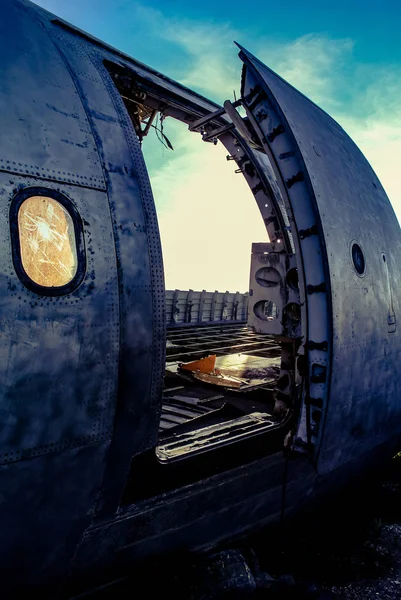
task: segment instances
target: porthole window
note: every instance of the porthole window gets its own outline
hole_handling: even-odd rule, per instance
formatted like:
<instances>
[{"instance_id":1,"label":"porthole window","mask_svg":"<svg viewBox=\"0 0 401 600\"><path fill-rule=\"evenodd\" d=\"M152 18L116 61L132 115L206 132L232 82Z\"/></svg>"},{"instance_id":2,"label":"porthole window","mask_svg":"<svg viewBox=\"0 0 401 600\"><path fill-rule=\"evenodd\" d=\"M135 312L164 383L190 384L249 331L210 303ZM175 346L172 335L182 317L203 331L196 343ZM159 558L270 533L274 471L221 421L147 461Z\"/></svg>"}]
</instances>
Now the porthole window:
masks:
<instances>
[{"instance_id":1,"label":"porthole window","mask_svg":"<svg viewBox=\"0 0 401 600\"><path fill-rule=\"evenodd\" d=\"M362 277L365 271L365 258L362 250L359 244L355 240L351 244L351 256L354 268L359 276Z\"/></svg>"},{"instance_id":2,"label":"porthole window","mask_svg":"<svg viewBox=\"0 0 401 600\"><path fill-rule=\"evenodd\" d=\"M49 287L59 287L70 283L77 271L77 255L73 221L67 210L55 199L43 196L33 196L23 201L18 212L18 226L22 265L27 275L38 285Z\"/></svg>"},{"instance_id":3,"label":"porthole window","mask_svg":"<svg viewBox=\"0 0 401 600\"><path fill-rule=\"evenodd\" d=\"M85 270L85 259L81 221L77 212L71 201L57 192L40 188L23 190L13 201L10 213L10 220L12 235L14 265L18 275L26 287L43 295L59 295L70 293L82 280Z\"/></svg>"}]
</instances>

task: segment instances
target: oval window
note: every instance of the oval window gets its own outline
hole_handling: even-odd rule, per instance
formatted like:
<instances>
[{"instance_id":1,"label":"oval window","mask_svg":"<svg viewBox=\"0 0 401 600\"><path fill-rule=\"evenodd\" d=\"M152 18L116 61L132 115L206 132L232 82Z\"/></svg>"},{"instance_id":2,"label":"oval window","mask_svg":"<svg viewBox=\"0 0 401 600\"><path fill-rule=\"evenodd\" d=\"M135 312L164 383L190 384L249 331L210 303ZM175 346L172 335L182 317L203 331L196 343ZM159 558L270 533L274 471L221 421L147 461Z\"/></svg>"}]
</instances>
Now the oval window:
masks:
<instances>
[{"instance_id":1,"label":"oval window","mask_svg":"<svg viewBox=\"0 0 401 600\"><path fill-rule=\"evenodd\" d=\"M76 208L65 196L56 191L43 188L29 188L21 191L14 200L10 209L10 223L12 235L13 261L18 275L25 286L37 293L50 296L70 293L82 281L86 268L82 223Z\"/></svg>"},{"instance_id":2,"label":"oval window","mask_svg":"<svg viewBox=\"0 0 401 600\"><path fill-rule=\"evenodd\" d=\"M20 241L21 263L28 277L38 285L48 287L61 287L72 281L77 271L77 254L73 220L67 210L54 198L40 196L32 196L23 201L18 212L18 226Z\"/></svg>"},{"instance_id":3,"label":"oval window","mask_svg":"<svg viewBox=\"0 0 401 600\"><path fill-rule=\"evenodd\" d=\"M363 276L365 269L365 260L363 252L361 248L358 243L352 241L351 253L353 264L356 271L359 276Z\"/></svg>"}]
</instances>

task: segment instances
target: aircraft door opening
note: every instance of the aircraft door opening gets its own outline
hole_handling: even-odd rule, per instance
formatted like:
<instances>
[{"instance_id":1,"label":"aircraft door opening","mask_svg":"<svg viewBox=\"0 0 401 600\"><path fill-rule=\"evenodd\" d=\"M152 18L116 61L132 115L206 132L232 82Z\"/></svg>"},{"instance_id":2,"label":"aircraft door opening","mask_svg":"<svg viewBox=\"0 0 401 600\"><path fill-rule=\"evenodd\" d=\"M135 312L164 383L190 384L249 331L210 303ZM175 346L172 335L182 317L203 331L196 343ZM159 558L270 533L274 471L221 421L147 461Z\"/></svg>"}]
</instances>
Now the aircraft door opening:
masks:
<instances>
[{"instance_id":1,"label":"aircraft door opening","mask_svg":"<svg viewBox=\"0 0 401 600\"><path fill-rule=\"evenodd\" d=\"M299 283L291 287L279 284L274 303L281 308L260 321L257 302L253 313L259 323L242 324L242 329L205 331L168 333L167 365L157 444L148 450L133 456L127 484L122 503L128 505L143 497L148 497L231 469L253 460L282 450L288 433L295 428L297 417L294 411L295 356L301 329L299 305ZM233 131L232 125L226 122L219 136L239 167L238 172L243 174L257 201L263 220L266 247L255 249L255 255L265 259L254 271L255 286L251 282L251 293L258 288L265 291L259 300L265 307L268 287L272 295L274 286L262 268L280 269L280 281L296 270L296 262L285 253L293 254L287 214L281 195L277 201L278 188L259 143L253 148L243 142L242 138ZM146 137L157 121L155 114L161 112L163 120L169 116L189 124L191 130L198 131L203 128L202 119L195 119L190 105L166 99L166 90L156 90L127 68L105 60L106 66L122 100L140 142L146 144ZM216 340L221 340L221 346L243 347L245 354L228 358L220 349L213 370L181 376L180 362L197 361L217 347ZM233 389L238 382L232 373L248 373L247 393ZM271 329L272 319L278 323L278 330ZM213 126L213 113L207 118ZM276 334L277 339L268 338L268 334ZM173 346L181 350L179 356ZM256 379L251 376L258 371ZM202 343L196 338L200 334Z\"/></svg>"}]
</instances>

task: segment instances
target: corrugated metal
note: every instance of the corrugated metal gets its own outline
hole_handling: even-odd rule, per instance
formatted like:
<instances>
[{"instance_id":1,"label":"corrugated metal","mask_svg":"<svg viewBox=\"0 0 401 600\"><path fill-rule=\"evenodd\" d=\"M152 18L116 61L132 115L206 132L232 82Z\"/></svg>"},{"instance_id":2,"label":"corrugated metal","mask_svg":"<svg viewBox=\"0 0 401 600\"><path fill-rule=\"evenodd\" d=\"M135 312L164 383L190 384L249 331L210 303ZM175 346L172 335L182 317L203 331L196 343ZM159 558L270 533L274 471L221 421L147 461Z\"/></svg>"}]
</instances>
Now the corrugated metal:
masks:
<instances>
[{"instance_id":1,"label":"corrugated metal","mask_svg":"<svg viewBox=\"0 0 401 600\"><path fill-rule=\"evenodd\" d=\"M168 327L215 323L231 323L246 322L247 318L248 304L248 293L230 292L214 292L186 290L166 290L166 321Z\"/></svg>"}]
</instances>

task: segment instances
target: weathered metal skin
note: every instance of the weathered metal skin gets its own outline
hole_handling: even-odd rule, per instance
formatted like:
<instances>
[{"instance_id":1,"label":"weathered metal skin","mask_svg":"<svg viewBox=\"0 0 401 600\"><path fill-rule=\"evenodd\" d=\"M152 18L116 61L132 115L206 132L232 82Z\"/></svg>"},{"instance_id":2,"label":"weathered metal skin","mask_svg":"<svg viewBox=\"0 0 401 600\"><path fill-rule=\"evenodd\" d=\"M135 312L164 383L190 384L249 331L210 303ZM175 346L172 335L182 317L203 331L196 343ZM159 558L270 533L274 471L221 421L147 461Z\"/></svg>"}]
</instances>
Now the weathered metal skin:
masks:
<instances>
[{"instance_id":1,"label":"weathered metal skin","mask_svg":"<svg viewBox=\"0 0 401 600\"><path fill-rule=\"evenodd\" d=\"M243 82L244 105L264 152L251 148L241 131L227 130L221 138L236 161L248 159L255 166L245 174L263 214L271 215L263 189L278 195L277 226L282 228L287 251L295 252L299 274L304 354L307 361L295 450L289 464L281 452L158 496L121 506L132 458L156 447L165 359L165 297L162 256L152 193L139 143L124 103L105 65L106 60L130 70L171 97L199 120L219 110L218 106L65 23L25 0L4 0L0 25L0 275L2 293L0 297L0 565L6 597L13 597L18 588L40 588L42 596L73 595L80 590L120 575L134 560L173 549L194 549L209 546L282 518L377 460L390 456L400 437L400 384L394 372L401 353L397 291L400 281L399 226L385 193L364 157L340 127L328 116L244 50L240 55L246 66ZM83 233L83 280L76 288L60 294L26 288L16 272L14 205L22 192L63 198L73 208ZM366 265L358 275L350 250L355 241L362 249ZM220 113L213 123L223 128L231 123ZM266 154L274 167L277 183L274 179Z\"/></svg>"},{"instance_id":2,"label":"weathered metal skin","mask_svg":"<svg viewBox=\"0 0 401 600\"><path fill-rule=\"evenodd\" d=\"M393 209L383 188L371 167L358 148L340 126L318 107L243 49L240 56L265 94L259 105L275 105L280 115L284 131L269 143L270 147L278 146L287 129L293 136L293 150L299 152L308 175L320 221L315 237L320 237L324 252L325 271L330 275L324 292L316 292L315 297L331 296L327 299L330 327L328 333L327 353L331 348L332 356L327 375L327 417L321 424L316 449L317 467L320 473L328 472L398 434L401 411L401 380L394 376L393 367L399 362L401 349L401 332L396 320L399 309L399 291L401 283L401 273L398 267L401 259L400 228ZM365 270L361 276L353 265L351 249L355 242L361 247L365 258ZM259 122L264 138L268 143L269 118ZM317 312L308 319L318 321ZM299 180L293 185L299 187L305 184ZM283 162L289 163L290 159L285 157Z\"/></svg>"},{"instance_id":3,"label":"weathered metal skin","mask_svg":"<svg viewBox=\"0 0 401 600\"><path fill-rule=\"evenodd\" d=\"M1 156L1 277L8 294L1 297L2 334L1 339L1 463L8 463L1 476L2 502L0 514L6 544L1 547L1 568L16 569L18 554L27 555L21 562L19 584L49 581L49 567L56 578L68 572L68 565L82 531L102 505L112 514L116 511L132 455L154 443L157 430L157 409L164 358L164 294L162 260L152 196L138 143L123 120L127 118L110 89L109 77L99 59L96 67L82 49L68 45L67 35L57 30L52 41L39 18L44 12L18 2L7 2L1 24L1 121L2 127ZM60 191L73 203L81 217L84 230L86 279L70 294L51 298L28 291L17 278L10 253L9 207L18 191L38 185ZM40 534L40 524L47 522L45 535ZM64 46L60 53L55 44Z\"/></svg>"}]
</instances>

